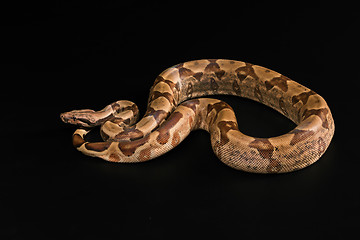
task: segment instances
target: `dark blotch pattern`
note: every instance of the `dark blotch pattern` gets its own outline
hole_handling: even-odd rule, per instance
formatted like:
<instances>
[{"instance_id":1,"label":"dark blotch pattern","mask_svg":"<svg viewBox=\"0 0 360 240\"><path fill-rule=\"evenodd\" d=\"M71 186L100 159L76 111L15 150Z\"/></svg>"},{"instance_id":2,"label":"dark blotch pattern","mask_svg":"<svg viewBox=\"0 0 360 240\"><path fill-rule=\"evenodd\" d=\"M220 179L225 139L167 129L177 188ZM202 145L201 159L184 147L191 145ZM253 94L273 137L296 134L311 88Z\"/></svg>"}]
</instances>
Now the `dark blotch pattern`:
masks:
<instances>
[{"instance_id":1,"label":"dark blotch pattern","mask_svg":"<svg viewBox=\"0 0 360 240\"><path fill-rule=\"evenodd\" d=\"M203 72L196 72L196 73L189 69L184 67L180 67L178 68L179 74L179 76L181 80L183 80L189 77L192 77L199 81L200 81L202 76L203 76Z\"/></svg>"},{"instance_id":2,"label":"dark blotch pattern","mask_svg":"<svg viewBox=\"0 0 360 240\"><path fill-rule=\"evenodd\" d=\"M165 79L161 76L158 76L155 80L154 84L153 84L152 88L156 86L159 82L162 82L168 84L173 93L175 93L175 89L177 91L181 90L180 89L179 81L178 83L175 83L169 80ZM150 92L152 92L151 90Z\"/></svg>"},{"instance_id":3,"label":"dark blotch pattern","mask_svg":"<svg viewBox=\"0 0 360 240\"><path fill-rule=\"evenodd\" d=\"M152 116L154 118L157 123L158 124L164 120L162 119L165 119L169 114L170 113L163 110L156 110L151 107L148 107L146 113L145 112L145 117L150 116Z\"/></svg>"},{"instance_id":4,"label":"dark blotch pattern","mask_svg":"<svg viewBox=\"0 0 360 240\"><path fill-rule=\"evenodd\" d=\"M167 92L165 92L153 91L151 96L150 97L149 101L151 102L160 97L163 97L167 99L172 106L176 105L175 104L175 100L174 99L173 94L171 94Z\"/></svg>"},{"instance_id":5,"label":"dark blotch pattern","mask_svg":"<svg viewBox=\"0 0 360 240\"><path fill-rule=\"evenodd\" d=\"M226 108L228 108L232 110L232 108L226 103L222 101L220 101L220 102L212 104L208 104L207 109L207 116L210 115L208 114L214 110L215 112L214 118L210 120L209 124L211 125L216 120L218 116L218 113L222 110Z\"/></svg>"},{"instance_id":6,"label":"dark blotch pattern","mask_svg":"<svg viewBox=\"0 0 360 240\"><path fill-rule=\"evenodd\" d=\"M144 137L133 141L127 142L129 141L123 141L118 143L118 147L125 156L130 156L134 154L137 148L143 145L148 142L149 136L150 135L148 135Z\"/></svg>"},{"instance_id":7,"label":"dark blotch pattern","mask_svg":"<svg viewBox=\"0 0 360 240\"><path fill-rule=\"evenodd\" d=\"M254 141L249 144L249 147L257 149L259 153L263 158L268 159L272 158L272 156L274 149L273 145L272 145L268 139L264 138L256 138Z\"/></svg>"},{"instance_id":8,"label":"dark blotch pattern","mask_svg":"<svg viewBox=\"0 0 360 240\"><path fill-rule=\"evenodd\" d=\"M220 131L220 146L225 144L229 142L229 139L227 135L228 131L233 130L238 130L238 127L236 122L230 121L221 121L217 124Z\"/></svg>"},{"instance_id":9,"label":"dark blotch pattern","mask_svg":"<svg viewBox=\"0 0 360 240\"><path fill-rule=\"evenodd\" d=\"M291 141L290 140L290 145L294 145L301 141L303 141L310 137L314 134L314 132L310 130L303 130L295 129L291 131L290 130L289 134L294 134L294 135Z\"/></svg>"},{"instance_id":10,"label":"dark blotch pattern","mask_svg":"<svg viewBox=\"0 0 360 240\"><path fill-rule=\"evenodd\" d=\"M327 117L328 112L329 114L329 110L326 108L323 108L319 109L309 109L311 110L306 109L303 114L303 118L304 120L313 115L316 115L321 119L322 123L322 127L328 129L329 129L329 123Z\"/></svg>"},{"instance_id":11,"label":"dark blotch pattern","mask_svg":"<svg viewBox=\"0 0 360 240\"><path fill-rule=\"evenodd\" d=\"M253 68L251 67L254 65L247 63L245 63L246 65L242 67L237 68L235 71L237 76L241 83L243 81L249 76L256 80L258 80L258 76L255 73Z\"/></svg>"},{"instance_id":12,"label":"dark blotch pattern","mask_svg":"<svg viewBox=\"0 0 360 240\"><path fill-rule=\"evenodd\" d=\"M163 145L167 143L170 137L170 129L174 127L183 116L183 114L179 112L173 112L165 122L161 125L157 131L159 132L159 134L157 138L157 142Z\"/></svg>"},{"instance_id":13,"label":"dark blotch pattern","mask_svg":"<svg viewBox=\"0 0 360 240\"><path fill-rule=\"evenodd\" d=\"M187 97L191 98L192 96L193 90L193 86L191 82L190 81L187 85L186 93Z\"/></svg>"},{"instance_id":14,"label":"dark blotch pattern","mask_svg":"<svg viewBox=\"0 0 360 240\"><path fill-rule=\"evenodd\" d=\"M216 82L217 81L213 78L210 78L210 88L211 90L216 92L218 90L219 86Z\"/></svg>"},{"instance_id":15,"label":"dark blotch pattern","mask_svg":"<svg viewBox=\"0 0 360 240\"><path fill-rule=\"evenodd\" d=\"M224 76L225 72L223 69L222 71L218 63L216 63L216 59L209 59L210 63L206 66L204 71L207 72L214 72L218 79L221 80L222 77Z\"/></svg>"},{"instance_id":16,"label":"dark blotch pattern","mask_svg":"<svg viewBox=\"0 0 360 240\"><path fill-rule=\"evenodd\" d=\"M279 102L279 106L281 110L285 116L288 116L288 113L286 108L285 103L284 97L280 97Z\"/></svg>"},{"instance_id":17,"label":"dark blotch pattern","mask_svg":"<svg viewBox=\"0 0 360 240\"><path fill-rule=\"evenodd\" d=\"M194 74L194 72L192 70L182 67L177 71L179 71L179 75L182 80L186 79L187 77L195 75Z\"/></svg>"},{"instance_id":18,"label":"dark blotch pattern","mask_svg":"<svg viewBox=\"0 0 360 240\"><path fill-rule=\"evenodd\" d=\"M196 109L197 107L200 103L201 102L197 99L191 99L193 100L189 100L182 103L181 105L189 108L192 109L193 112L196 113Z\"/></svg>"},{"instance_id":19,"label":"dark blotch pattern","mask_svg":"<svg viewBox=\"0 0 360 240\"><path fill-rule=\"evenodd\" d=\"M292 105L294 105L300 101L305 105L306 104L308 100L311 95L315 95L316 93L314 91L310 90L311 91L301 93L292 97Z\"/></svg>"},{"instance_id":20,"label":"dark blotch pattern","mask_svg":"<svg viewBox=\"0 0 360 240\"><path fill-rule=\"evenodd\" d=\"M198 72L194 74L193 75L193 76L196 80L200 81L203 75L203 72Z\"/></svg>"},{"instance_id":21,"label":"dark blotch pattern","mask_svg":"<svg viewBox=\"0 0 360 240\"><path fill-rule=\"evenodd\" d=\"M254 90L254 96L257 98L259 102L263 102L263 98L262 94L258 85L257 85Z\"/></svg>"},{"instance_id":22,"label":"dark blotch pattern","mask_svg":"<svg viewBox=\"0 0 360 240\"><path fill-rule=\"evenodd\" d=\"M73 141L73 146L77 148L80 147L84 142L85 144L85 140L78 134L74 134L72 139Z\"/></svg>"},{"instance_id":23,"label":"dark blotch pattern","mask_svg":"<svg viewBox=\"0 0 360 240\"><path fill-rule=\"evenodd\" d=\"M234 80L232 86L233 89L235 93L239 96L241 96L241 89L239 85L236 80Z\"/></svg>"},{"instance_id":24,"label":"dark blotch pattern","mask_svg":"<svg viewBox=\"0 0 360 240\"><path fill-rule=\"evenodd\" d=\"M87 143L85 144L85 148L88 150L99 152L102 152L108 149L108 148L111 144L111 142L95 142L93 143Z\"/></svg>"},{"instance_id":25,"label":"dark blotch pattern","mask_svg":"<svg viewBox=\"0 0 360 240\"><path fill-rule=\"evenodd\" d=\"M249 147L254 148L259 152L260 156L264 158L269 160L269 164L267 168L267 172L272 173L279 172L282 168L281 162L273 158L273 153L275 149L268 139L264 138L256 138L254 141L249 144Z\"/></svg>"},{"instance_id":26,"label":"dark blotch pattern","mask_svg":"<svg viewBox=\"0 0 360 240\"><path fill-rule=\"evenodd\" d=\"M265 85L267 90L271 90L275 86L282 90L283 92L287 92L288 88L287 81L290 81L290 79L282 75L280 77L276 77L272 79L269 81L265 81Z\"/></svg>"},{"instance_id":27,"label":"dark blotch pattern","mask_svg":"<svg viewBox=\"0 0 360 240\"><path fill-rule=\"evenodd\" d=\"M143 132L135 128L137 126L133 126L129 127L125 127L122 132L121 132L114 137L114 138L116 141L127 140L135 140L143 137L144 136Z\"/></svg>"},{"instance_id":28,"label":"dark blotch pattern","mask_svg":"<svg viewBox=\"0 0 360 240\"><path fill-rule=\"evenodd\" d=\"M319 137L317 141L318 149L318 153L320 157L325 151L327 146L325 140L324 142L323 138Z\"/></svg>"}]
</instances>

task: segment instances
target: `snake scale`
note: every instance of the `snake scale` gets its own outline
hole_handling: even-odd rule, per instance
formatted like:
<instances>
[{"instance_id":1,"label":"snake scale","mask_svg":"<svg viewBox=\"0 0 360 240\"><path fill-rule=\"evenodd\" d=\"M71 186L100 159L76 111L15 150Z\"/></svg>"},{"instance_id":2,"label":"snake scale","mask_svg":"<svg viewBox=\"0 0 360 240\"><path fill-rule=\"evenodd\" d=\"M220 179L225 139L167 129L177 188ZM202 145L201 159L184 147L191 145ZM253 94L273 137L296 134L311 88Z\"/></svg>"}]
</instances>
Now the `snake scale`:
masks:
<instances>
[{"instance_id":1,"label":"snake scale","mask_svg":"<svg viewBox=\"0 0 360 240\"><path fill-rule=\"evenodd\" d=\"M139 111L136 105L130 101L122 100L113 103L98 111L88 109L71 111L59 115L64 122L81 126L73 135L73 145L81 152L87 155L101 158L113 162L141 162L156 158L174 148L189 135L192 130L203 129L210 133L212 149L220 160L232 168L249 172L260 173L274 173L289 172L304 168L318 160L328 147L333 136L335 127L332 115L326 102L320 95L283 75L267 68L240 61L220 59L205 59L186 62L168 68L159 75L151 88L148 101L147 110L142 119L138 121ZM202 97L217 94L233 95L248 98L264 104L276 110L294 122L297 126L291 131L280 136L265 138L260 138L248 136L239 131L234 112L228 104L220 100ZM87 142L84 138L91 128L100 125L100 133L105 142Z\"/></svg>"}]
</instances>

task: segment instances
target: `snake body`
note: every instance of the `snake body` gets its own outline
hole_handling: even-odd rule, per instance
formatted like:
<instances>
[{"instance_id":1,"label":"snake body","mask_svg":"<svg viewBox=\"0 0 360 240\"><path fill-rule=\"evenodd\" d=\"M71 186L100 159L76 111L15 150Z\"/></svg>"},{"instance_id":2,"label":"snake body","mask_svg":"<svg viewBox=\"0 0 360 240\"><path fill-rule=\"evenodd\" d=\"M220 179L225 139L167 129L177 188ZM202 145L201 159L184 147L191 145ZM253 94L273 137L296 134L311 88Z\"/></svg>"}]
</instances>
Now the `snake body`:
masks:
<instances>
[{"instance_id":1,"label":"snake body","mask_svg":"<svg viewBox=\"0 0 360 240\"><path fill-rule=\"evenodd\" d=\"M193 129L204 129L210 133L212 149L221 161L233 168L245 171L259 173L274 173L289 172L303 168L313 163L319 159L328 147L333 136L335 127L331 112L326 102L320 95L283 75L272 70L245 62L221 59L205 59L182 63L169 68L162 72L156 79L150 90L147 111L141 120L136 123L139 113L137 106L129 101L121 100L108 105L102 111L86 110L76 110L61 114L62 121L82 126L73 135L73 144L78 150L87 155L97 157L113 162L143 162L157 157L169 151L186 138ZM239 131L235 115L231 107L223 101L202 97L217 94L233 95L248 98L264 104L276 110L294 122L297 126L291 131L283 135L269 138L260 138L248 136ZM88 143L84 138L89 131L89 127L93 127L101 124L101 135L105 142Z\"/></svg>"}]
</instances>

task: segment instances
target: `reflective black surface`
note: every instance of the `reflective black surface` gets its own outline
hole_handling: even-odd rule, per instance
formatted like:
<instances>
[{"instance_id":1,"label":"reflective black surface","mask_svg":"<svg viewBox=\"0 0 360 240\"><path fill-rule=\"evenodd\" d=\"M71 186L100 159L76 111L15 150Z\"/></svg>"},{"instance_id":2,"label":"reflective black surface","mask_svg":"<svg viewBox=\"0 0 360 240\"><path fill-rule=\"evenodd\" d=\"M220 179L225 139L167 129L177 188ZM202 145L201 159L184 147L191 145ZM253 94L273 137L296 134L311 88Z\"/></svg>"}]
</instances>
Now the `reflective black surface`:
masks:
<instances>
[{"instance_id":1,"label":"reflective black surface","mask_svg":"<svg viewBox=\"0 0 360 240\"><path fill-rule=\"evenodd\" d=\"M284 236L290 238L323 239L329 237L340 239L352 236L359 213L358 170L360 166L357 154L357 82L359 74L355 64L356 36L354 29L356 17L349 6L282 6L247 4L234 6L224 2L197 6L180 3L164 4L149 2L144 5L137 3L50 3L46 5L29 3L21 6L6 6L2 29L3 47L1 106L2 135L0 170L0 212L5 224L0 226L0 233L7 239L27 239L34 236L43 238L65 239L71 237L95 239L178 239L190 236L204 239L210 237L256 239L262 237ZM71 136L75 128L61 123L59 113L75 109L90 108L97 110L116 100L127 99L136 103L144 114L149 90L156 76L166 68L181 62L202 58L225 58L245 61L267 67L281 73L319 93L326 99L333 113L336 128L334 139L324 156L315 164L301 171L279 175L259 175L236 171L221 163L212 152L209 135L203 131L194 132L176 149L154 160L140 164L115 164L82 155L71 146ZM268 137L286 133L293 128L294 124L273 110L255 102L234 97L221 97L235 109L241 131L252 136ZM94 140L99 139L97 128L90 138Z\"/></svg>"}]
</instances>

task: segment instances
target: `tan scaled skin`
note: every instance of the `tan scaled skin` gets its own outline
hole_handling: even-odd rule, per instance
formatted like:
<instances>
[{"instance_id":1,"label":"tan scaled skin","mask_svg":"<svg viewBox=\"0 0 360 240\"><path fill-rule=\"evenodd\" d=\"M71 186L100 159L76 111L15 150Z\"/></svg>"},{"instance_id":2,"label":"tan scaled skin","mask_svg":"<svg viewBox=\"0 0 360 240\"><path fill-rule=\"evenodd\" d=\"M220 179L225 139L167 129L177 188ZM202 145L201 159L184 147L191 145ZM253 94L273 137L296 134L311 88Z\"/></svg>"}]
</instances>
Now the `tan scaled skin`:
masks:
<instances>
[{"instance_id":1,"label":"tan scaled skin","mask_svg":"<svg viewBox=\"0 0 360 240\"><path fill-rule=\"evenodd\" d=\"M193 129L204 129L210 133L212 147L215 153L221 161L233 168L254 173L274 173L289 172L303 168L313 163L319 159L328 147L334 133L334 122L329 108L324 99L313 91L290 79L272 70L259 66L239 61L220 59L205 59L186 62L167 69L158 76L150 91L147 110L143 118L139 122L135 123L138 116L138 110L135 104L128 101L119 101L109 105L102 110L97 112L90 110L78 110L61 114L62 121L85 127L92 127L101 124L101 135L106 142L90 143L85 141L84 137L89 130L83 128L77 129L73 136L73 144L80 151L87 155L98 157L114 162L143 162L157 157L167 152L178 145ZM216 94L233 95L248 98L262 103L275 109L296 123L297 127L288 133L276 137L266 138L255 138L241 133L238 128L234 112L230 106L219 100L201 97Z\"/></svg>"}]
</instances>

